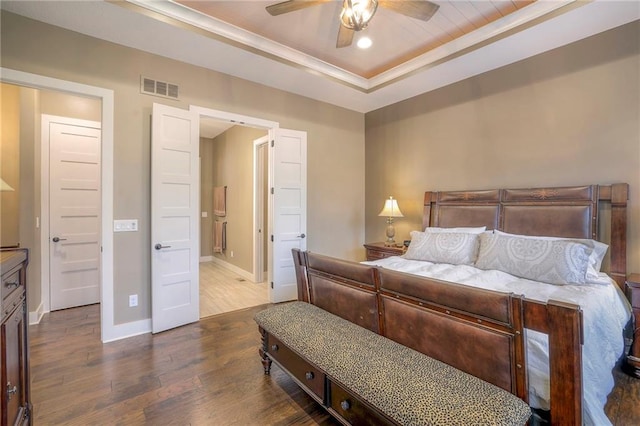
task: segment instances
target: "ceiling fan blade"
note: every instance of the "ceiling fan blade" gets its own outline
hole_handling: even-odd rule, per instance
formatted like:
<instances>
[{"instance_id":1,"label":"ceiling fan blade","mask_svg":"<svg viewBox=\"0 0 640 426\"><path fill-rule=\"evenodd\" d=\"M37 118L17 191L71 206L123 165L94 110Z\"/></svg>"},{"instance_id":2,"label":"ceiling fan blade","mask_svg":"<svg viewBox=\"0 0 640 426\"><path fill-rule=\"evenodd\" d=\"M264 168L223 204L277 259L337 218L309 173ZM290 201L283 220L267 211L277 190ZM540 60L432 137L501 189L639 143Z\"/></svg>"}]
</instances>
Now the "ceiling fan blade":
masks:
<instances>
[{"instance_id":1,"label":"ceiling fan blade","mask_svg":"<svg viewBox=\"0 0 640 426\"><path fill-rule=\"evenodd\" d=\"M379 6L410 17L424 21L428 21L435 13L439 9L439 5L426 0L411 0L405 1L383 0L379 0Z\"/></svg>"},{"instance_id":2,"label":"ceiling fan blade","mask_svg":"<svg viewBox=\"0 0 640 426\"><path fill-rule=\"evenodd\" d=\"M339 30L336 45L337 48L341 48L350 46L353 40L355 31L347 28L342 25L339 25Z\"/></svg>"},{"instance_id":3,"label":"ceiling fan blade","mask_svg":"<svg viewBox=\"0 0 640 426\"><path fill-rule=\"evenodd\" d=\"M273 16L275 16L299 10L320 4L325 3L332 0L290 0L271 5L266 7L267 12Z\"/></svg>"}]
</instances>

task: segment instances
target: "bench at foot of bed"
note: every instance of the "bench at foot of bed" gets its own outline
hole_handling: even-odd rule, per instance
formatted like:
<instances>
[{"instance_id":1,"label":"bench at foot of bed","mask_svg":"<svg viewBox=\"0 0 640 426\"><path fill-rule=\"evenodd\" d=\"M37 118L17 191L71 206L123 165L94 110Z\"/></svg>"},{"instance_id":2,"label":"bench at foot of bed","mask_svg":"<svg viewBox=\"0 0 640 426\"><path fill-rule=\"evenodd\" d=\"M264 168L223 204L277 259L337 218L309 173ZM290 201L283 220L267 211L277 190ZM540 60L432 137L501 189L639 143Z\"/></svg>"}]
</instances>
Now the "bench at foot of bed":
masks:
<instances>
[{"instance_id":1,"label":"bench at foot of bed","mask_svg":"<svg viewBox=\"0 0 640 426\"><path fill-rule=\"evenodd\" d=\"M255 318L263 337L263 344L260 351L267 374L272 361L288 372L301 387L338 419L352 424L366 418L367 424L400 424L404 425L453 424L467 425L471 424L524 425L532 414L529 406L518 397L498 387L361 327L308 303L294 302L275 306L257 314Z\"/></svg>"}]
</instances>

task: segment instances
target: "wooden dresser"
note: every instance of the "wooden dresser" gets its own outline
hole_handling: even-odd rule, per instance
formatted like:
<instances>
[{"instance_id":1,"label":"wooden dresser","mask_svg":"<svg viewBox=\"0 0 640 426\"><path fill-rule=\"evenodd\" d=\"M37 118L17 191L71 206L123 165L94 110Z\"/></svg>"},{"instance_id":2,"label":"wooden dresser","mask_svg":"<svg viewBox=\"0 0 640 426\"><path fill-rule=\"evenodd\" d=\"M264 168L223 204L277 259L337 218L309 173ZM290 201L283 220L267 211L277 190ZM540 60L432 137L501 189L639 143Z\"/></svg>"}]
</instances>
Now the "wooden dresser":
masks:
<instances>
[{"instance_id":1,"label":"wooden dresser","mask_svg":"<svg viewBox=\"0 0 640 426\"><path fill-rule=\"evenodd\" d=\"M24 249L1 249L0 254L2 317L0 325L0 364L1 368L0 375L1 379L0 388L0 425L31 425L30 383L29 372L28 339L28 325L26 299L26 269L28 261L28 251Z\"/></svg>"}]
</instances>

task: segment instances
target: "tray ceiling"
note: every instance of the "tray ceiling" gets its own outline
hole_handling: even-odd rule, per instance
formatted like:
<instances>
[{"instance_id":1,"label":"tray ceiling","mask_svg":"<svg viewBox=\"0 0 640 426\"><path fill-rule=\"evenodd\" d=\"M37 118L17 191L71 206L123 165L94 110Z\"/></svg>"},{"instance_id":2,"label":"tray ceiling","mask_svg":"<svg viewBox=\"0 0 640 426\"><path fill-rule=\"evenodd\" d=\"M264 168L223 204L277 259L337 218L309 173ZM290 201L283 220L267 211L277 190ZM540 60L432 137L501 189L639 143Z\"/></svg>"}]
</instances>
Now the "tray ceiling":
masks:
<instances>
[{"instance_id":1,"label":"tray ceiling","mask_svg":"<svg viewBox=\"0 0 640 426\"><path fill-rule=\"evenodd\" d=\"M440 7L433 17L426 22L406 16L379 6L367 29L355 33L354 42L350 47L336 48L336 40L340 24L339 17L343 1L330 1L300 10L277 16L270 16L264 7L278 1L207 1L177 0L176 2L212 18L225 22L293 49L365 78L370 78L483 27L495 22L531 4L534 0L514 1L509 0L489 1L434 1ZM362 37L369 37L374 44L368 49L357 48L355 41Z\"/></svg>"},{"instance_id":2,"label":"tray ceiling","mask_svg":"<svg viewBox=\"0 0 640 426\"><path fill-rule=\"evenodd\" d=\"M429 21L424 22L379 7L368 28L354 35L354 45L339 49L335 47L342 1L332 1L273 17L264 8L279 1L126 0L86 1L20 1L2 0L0 6L4 10L95 37L217 71L357 111L366 112L526 58L636 20L640 19L640 2L601 0L588 1L574 0L472 0L433 0L440 8ZM365 51L356 47L355 42L362 34L372 38L373 46Z\"/></svg>"}]
</instances>

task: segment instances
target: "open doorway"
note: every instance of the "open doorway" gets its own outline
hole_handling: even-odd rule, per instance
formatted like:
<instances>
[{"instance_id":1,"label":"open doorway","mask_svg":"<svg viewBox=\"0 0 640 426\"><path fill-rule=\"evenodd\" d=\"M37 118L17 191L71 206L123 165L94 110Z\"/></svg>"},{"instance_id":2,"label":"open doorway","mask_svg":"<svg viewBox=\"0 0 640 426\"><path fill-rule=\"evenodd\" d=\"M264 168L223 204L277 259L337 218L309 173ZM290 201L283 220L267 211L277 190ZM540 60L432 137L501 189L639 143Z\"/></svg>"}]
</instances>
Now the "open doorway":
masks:
<instances>
[{"instance_id":1,"label":"open doorway","mask_svg":"<svg viewBox=\"0 0 640 426\"><path fill-rule=\"evenodd\" d=\"M200 115L200 174L201 178L200 199L200 318L267 303L269 299L267 284L266 238L256 239L265 235L267 222L268 149L266 143L268 139L268 129L263 126L250 125L251 117L245 117L240 120L213 118L218 113L209 111L207 115ZM216 188L218 193L225 194L225 210L221 211L214 204ZM264 145L261 149L254 144L256 139L263 140ZM224 240L218 234L224 226ZM258 266L257 258L262 260Z\"/></svg>"},{"instance_id":2,"label":"open doorway","mask_svg":"<svg viewBox=\"0 0 640 426\"><path fill-rule=\"evenodd\" d=\"M118 339L123 334L129 334L132 330L124 330L115 325L113 304L113 236L109 231L113 216L113 124L114 120L113 113L114 96L111 90L4 68L0 68L0 75L3 83L15 85L33 91L43 90L52 91L53 96L70 94L84 99L91 98L100 105L98 121L102 124L100 150L102 159L100 181L102 191L100 197L101 268L99 275L101 289L100 300L100 318L101 328L100 337L103 342ZM32 233L29 236L31 248L27 282L35 284L29 284L29 291L31 295L29 302L29 323L37 323L44 312L49 310L48 301L43 294L42 287L48 284L48 268L41 266L46 260L44 254L44 244L42 240L49 237L40 226L43 213L48 211L48 207L38 204L39 198L34 195L41 190L36 174L40 173L42 165L38 161L39 155L35 152L30 152L34 159L31 163L31 174L27 180L32 179L32 187L29 196L24 198L25 202L21 209L25 214L21 217L29 226L24 228ZM64 113L47 111L59 115L65 115ZM34 139L39 139L40 135L33 134Z\"/></svg>"}]
</instances>

